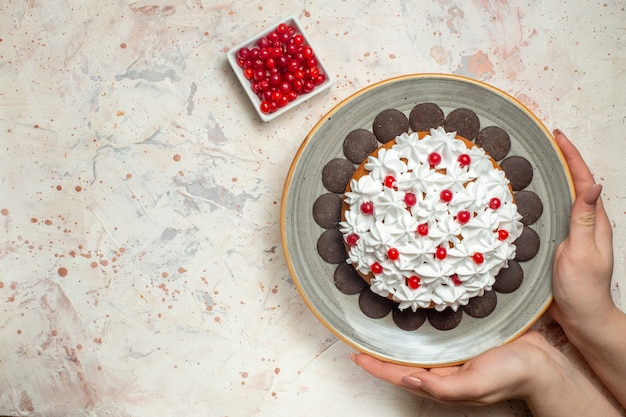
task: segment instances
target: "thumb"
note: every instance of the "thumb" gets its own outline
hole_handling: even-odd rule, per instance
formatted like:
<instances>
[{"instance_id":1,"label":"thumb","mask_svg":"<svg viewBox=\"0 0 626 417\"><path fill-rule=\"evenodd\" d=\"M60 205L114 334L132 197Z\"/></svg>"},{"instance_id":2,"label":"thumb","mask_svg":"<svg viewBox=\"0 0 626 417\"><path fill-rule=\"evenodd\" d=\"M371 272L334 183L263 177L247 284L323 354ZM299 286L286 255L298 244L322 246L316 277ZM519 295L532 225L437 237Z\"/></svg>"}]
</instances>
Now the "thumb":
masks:
<instances>
[{"instance_id":1,"label":"thumb","mask_svg":"<svg viewBox=\"0 0 626 417\"><path fill-rule=\"evenodd\" d=\"M596 220L596 208L603 187L599 184L592 184L589 188L582 193L574 202L570 218L570 235L573 240L579 242L594 240Z\"/></svg>"}]
</instances>

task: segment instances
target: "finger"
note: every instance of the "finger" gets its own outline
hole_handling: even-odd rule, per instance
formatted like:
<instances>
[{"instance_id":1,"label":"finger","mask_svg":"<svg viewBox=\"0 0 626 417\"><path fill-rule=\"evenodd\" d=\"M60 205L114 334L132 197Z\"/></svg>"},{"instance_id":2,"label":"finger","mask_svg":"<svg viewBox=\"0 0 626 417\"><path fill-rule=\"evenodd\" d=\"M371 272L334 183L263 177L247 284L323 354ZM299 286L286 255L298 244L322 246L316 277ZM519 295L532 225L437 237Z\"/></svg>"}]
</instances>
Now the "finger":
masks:
<instances>
[{"instance_id":1,"label":"finger","mask_svg":"<svg viewBox=\"0 0 626 417\"><path fill-rule=\"evenodd\" d=\"M403 386L402 378L407 375L413 374L417 372L428 372L422 368L412 367L400 365L384 362L365 354L358 354L353 356L352 357L354 362L370 374L375 377L399 386Z\"/></svg>"},{"instance_id":2,"label":"finger","mask_svg":"<svg viewBox=\"0 0 626 417\"><path fill-rule=\"evenodd\" d=\"M589 188L595 182L592 173L582 157L580 153L573 143L566 137L564 133L557 129L555 129L553 133L555 141L556 141L567 163L573 180L576 193L579 194L584 190Z\"/></svg>"},{"instance_id":3,"label":"finger","mask_svg":"<svg viewBox=\"0 0 626 417\"><path fill-rule=\"evenodd\" d=\"M596 219L596 205L603 186L597 184L593 184L581 193L574 203L572 207L570 218L570 229L569 234L573 242L579 242L594 243L596 235L595 231Z\"/></svg>"},{"instance_id":4,"label":"finger","mask_svg":"<svg viewBox=\"0 0 626 417\"><path fill-rule=\"evenodd\" d=\"M418 388L438 400L446 402L462 401L466 402L479 401L485 398L484 385L484 381L479 374L470 370L465 370L462 372L453 372L442 375L432 372L421 372L404 378L403 383L407 386L413 388Z\"/></svg>"}]
</instances>

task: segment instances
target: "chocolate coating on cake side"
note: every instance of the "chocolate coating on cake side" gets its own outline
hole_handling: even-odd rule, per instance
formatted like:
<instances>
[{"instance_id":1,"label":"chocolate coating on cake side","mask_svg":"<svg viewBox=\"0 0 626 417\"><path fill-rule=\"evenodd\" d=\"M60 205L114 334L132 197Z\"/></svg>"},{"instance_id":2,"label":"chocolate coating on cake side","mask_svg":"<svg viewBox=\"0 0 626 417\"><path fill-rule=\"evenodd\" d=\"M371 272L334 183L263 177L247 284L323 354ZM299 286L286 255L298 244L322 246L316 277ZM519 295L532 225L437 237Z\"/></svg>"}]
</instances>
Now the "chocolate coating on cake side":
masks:
<instances>
[{"instance_id":1,"label":"chocolate coating on cake side","mask_svg":"<svg viewBox=\"0 0 626 417\"><path fill-rule=\"evenodd\" d=\"M357 294L364 290L367 286L366 282L358 273L352 265L344 262L344 263L339 264L334 273L334 283L338 290L343 293L349 295Z\"/></svg>"},{"instance_id":2,"label":"chocolate coating on cake side","mask_svg":"<svg viewBox=\"0 0 626 417\"><path fill-rule=\"evenodd\" d=\"M469 300L467 305L463 306L463 311L467 314L473 317L478 318L482 318L486 317L493 312L497 304L497 297L495 291L487 291L481 296L474 297Z\"/></svg>"},{"instance_id":3,"label":"chocolate coating on cake side","mask_svg":"<svg viewBox=\"0 0 626 417\"><path fill-rule=\"evenodd\" d=\"M379 142L384 143L388 142L401 134L409 131L409 121L404 113L396 109L388 109L379 113L375 118L373 124L373 131Z\"/></svg>"},{"instance_id":4,"label":"chocolate coating on cake side","mask_svg":"<svg viewBox=\"0 0 626 417\"><path fill-rule=\"evenodd\" d=\"M543 211L543 205L541 199L534 192L527 190L521 190L514 193L516 203L518 212L522 217L521 222L524 225L529 225L535 223L541 215Z\"/></svg>"},{"instance_id":5,"label":"chocolate coating on cake side","mask_svg":"<svg viewBox=\"0 0 626 417\"><path fill-rule=\"evenodd\" d=\"M449 330L453 329L458 326L461 321L463 314L462 309L459 308L455 313L451 308L447 308L440 312L439 312L434 309L429 309L427 313L427 317L430 324L435 328L439 330Z\"/></svg>"},{"instance_id":6,"label":"chocolate coating on cake side","mask_svg":"<svg viewBox=\"0 0 626 417\"><path fill-rule=\"evenodd\" d=\"M351 177L356 169L355 165L346 159L340 158L334 158L325 165L322 170L322 182L325 188L329 191L339 194L343 193Z\"/></svg>"},{"instance_id":7,"label":"chocolate coating on cake side","mask_svg":"<svg viewBox=\"0 0 626 417\"><path fill-rule=\"evenodd\" d=\"M443 125L445 117L444 118L444 113L440 107L433 103L422 103L415 106L411 111L409 115L409 123L411 130L415 132L424 131L430 131L431 128L436 128Z\"/></svg>"},{"instance_id":8,"label":"chocolate coating on cake side","mask_svg":"<svg viewBox=\"0 0 626 417\"><path fill-rule=\"evenodd\" d=\"M339 194L331 193L327 193L318 197L314 203L312 208L313 218L320 227L327 229L337 228L341 219L342 198Z\"/></svg>"},{"instance_id":9,"label":"chocolate coating on cake side","mask_svg":"<svg viewBox=\"0 0 626 417\"><path fill-rule=\"evenodd\" d=\"M539 251L540 243L540 239L536 231L531 228L527 226L524 226L521 235L516 239L514 243L516 246L516 255L514 259L519 262L524 262L529 260L535 257Z\"/></svg>"},{"instance_id":10,"label":"chocolate coating on cake side","mask_svg":"<svg viewBox=\"0 0 626 417\"><path fill-rule=\"evenodd\" d=\"M362 312L368 317L376 319L382 318L388 315L391 311L395 303L391 300L374 293L368 287L361 292L359 296L359 306Z\"/></svg>"},{"instance_id":11,"label":"chocolate coating on cake side","mask_svg":"<svg viewBox=\"0 0 626 417\"><path fill-rule=\"evenodd\" d=\"M527 187L531 182L533 178L533 168L530 162L522 156L510 156L500 162L500 166L505 173L510 182L511 186L514 191L518 191Z\"/></svg>"},{"instance_id":12,"label":"chocolate coating on cake side","mask_svg":"<svg viewBox=\"0 0 626 417\"><path fill-rule=\"evenodd\" d=\"M333 264L338 264L343 262L346 260L347 256L342 235L337 229L328 229L323 232L318 239L317 244L317 251L321 258L328 263Z\"/></svg>"},{"instance_id":13,"label":"chocolate coating on cake side","mask_svg":"<svg viewBox=\"0 0 626 417\"><path fill-rule=\"evenodd\" d=\"M514 260L510 260L508 263L508 268L501 269L495 279L495 283L492 287L496 292L503 293L511 293L518 289L521 285L524 277L524 272L520 264Z\"/></svg>"},{"instance_id":14,"label":"chocolate coating on cake side","mask_svg":"<svg viewBox=\"0 0 626 417\"><path fill-rule=\"evenodd\" d=\"M343 145L343 152L347 159L358 165L369 156L368 155L377 149L379 145L376 136L371 131L364 129L355 129L349 133L344 140Z\"/></svg>"},{"instance_id":15,"label":"chocolate coating on cake side","mask_svg":"<svg viewBox=\"0 0 626 417\"><path fill-rule=\"evenodd\" d=\"M395 308L392 311L392 318L395 324L400 328L407 331L412 331L417 329L422 326L425 322L427 317L427 309L418 309L414 312L409 308L402 310Z\"/></svg>"},{"instance_id":16,"label":"chocolate coating on cake side","mask_svg":"<svg viewBox=\"0 0 626 417\"><path fill-rule=\"evenodd\" d=\"M480 122L478 117L474 111L464 108L459 108L450 112L446 117L443 124L444 128L447 132L455 132L459 135L471 141L475 141L480 129Z\"/></svg>"},{"instance_id":17,"label":"chocolate coating on cake side","mask_svg":"<svg viewBox=\"0 0 626 417\"><path fill-rule=\"evenodd\" d=\"M509 134L503 129L497 126L488 126L481 130L476 138L475 143L483 148L487 154L489 154L494 160L499 161L506 157L511 148L511 142Z\"/></svg>"}]
</instances>

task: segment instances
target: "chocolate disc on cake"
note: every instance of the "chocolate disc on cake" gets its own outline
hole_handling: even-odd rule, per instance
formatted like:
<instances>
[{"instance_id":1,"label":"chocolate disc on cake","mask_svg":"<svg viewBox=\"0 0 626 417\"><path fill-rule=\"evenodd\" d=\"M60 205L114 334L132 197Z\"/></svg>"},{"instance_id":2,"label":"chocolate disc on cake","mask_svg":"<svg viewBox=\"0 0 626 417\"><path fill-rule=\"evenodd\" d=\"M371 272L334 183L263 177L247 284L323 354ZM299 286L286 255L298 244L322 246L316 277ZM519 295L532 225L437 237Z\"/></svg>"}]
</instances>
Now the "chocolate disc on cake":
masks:
<instances>
[{"instance_id":1,"label":"chocolate disc on cake","mask_svg":"<svg viewBox=\"0 0 626 417\"><path fill-rule=\"evenodd\" d=\"M518 289L523 281L524 275L523 269L519 263L513 260L510 260L508 268L502 268L496 277L496 280L492 288L499 293L510 293Z\"/></svg>"},{"instance_id":2,"label":"chocolate disc on cake","mask_svg":"<svg viewBox=\"0 0 626 417\"><path fill-rule=\"evenodd\" d=\"M529 225L535 223L541 215L543 211L543 205L541 199L534 192L527 190L520 190L515 193L515 196L518 212L522 216L521 223L525 225Z\"/></svg>"},{"instance_id":3,"label":"chocolate disc on cake","mask_svg":"<svg viewBox=\"0 0 626 417\"><path fill-rule=\"evenodd\" d=\"M368 317L377 319L387 316L391 311L394 305L394 301L376 294L366 287L361 293L359 297L359 306L362 312Z\"/></svg>"},{"instance_id":4,"label":"chocolate disc on cake","mask_svg":"<svg viewBox=\"0 0 626 417\"><path fill-rule=\"evenodd\" d=\"M373 124L373 132L377 138L382 144L390 141L401 134L409 131L409 121L404 113L396 109L387 109L378 114L375 118Z\"/></svg>"},{"instance_id":5,"label":"chocolate disc on cake","mask_svg":"<svg viewBox=\"0 0 626 417\"><path fill-rule=\"evenodd\" d=\"M342 236L340 232L336 229L330 229L323 232L318 239L317 244L317 250L321 258L325 261L332 264L338 264L344 262L347 256Z\"/></svg>"},{"instance_id":6,"label":"chocolate disc on cake","mask_svg":"<svg viewBox=\"0 0 626 417\"><path fill-rule=\"evenodd\" d=\"M423 131L430 131L431 128L436 128L443 125L444 119L444 114L441 108L437 105L433 103L422 103L415 106L411 111L409 117L409 124L411 129L416 132Z\"/></svg>"},{"instance_id":7,"label":"chocolate disc on cake","mask_svg":"<svg viewBox=\"0 0 626 417\"><path fill-rule=\"evenodd\" d=\"M475 143L483 148L494 160L499 161L506 157L511 148L511 142L509 134L503 129L497 126L487 126L478 133Z\"/></svg>"},{"instance_id":8,"label":"chocolate disc on cake","mask_svg":"<svg viewBox=\"0 0 626 417\"><path fill-rule=\"evenodd\" d=\"M464 108L458 108L449 113L445 119L443 124L444 128L447 132L455 132L459 135L471 141L475 140L480 130L480 122L476 113L471 110Z\"/></svg>"},{"instance_id":9,"label":"chocolate disc on cake","mask_svg":"<svg viewBox=\"0 0 626 417\"><path fill-rule=\"evenodd\" d=\"M343 145L343 151L346 158L356 164L360 164L364 159L378 147L378 142L376 136L371 131L364 129L356 129L349 133L344 140Z\"/></svg>"},{"instance_id":10,"label":"chocolate disc on cake","mask_svg":"<svg viewBox=\"0 0 626 417\"><path fill-rule=\"evenodd\" d=\"M313 205L313 218L320 227L327 229L337 228L341 219L342 198L339 194L331 193L326 193L317 198Z\"/></svg>"},{"instance_id":11,"label":"chocolate disc on cake","mask_svg":"<svg viewBox=\"0 0 626 417\"><path fill-rule=\"evenodd\" d=\"M356 271L352 265L347 263L339 264L334 273L334 282L336 287L343 293L349 295L357 294L364 290L367 286L367 284Z\"/></svg>"},{"instance_id":12,"label":"chocolate disc on cake","mask_svg":"<svg viewBox=\"0 0 626 417\"><path fill-rule=\"evenodd\" d=\"M533 168L529 161L523 157L519 156L510 156L503 160L500 164L511 184L512 189L515 191L521 190L525 188L531 183L533 176Z\"/></svg>"},{"instance_id":13,"label":"chocolate disc on cake","mask_svg":"<svg viewBox=\"0 0 626 417\"><path fill-rule=\"evenodd\" d=\"M451 308L447 308L440 312L433 309L428 310L427 315L428 320L431 325L435 328L439 330L449 330L453 329L458 326L461 321L462 317L462 309L459 308L457 311L453 311Z\"/></svg>"},{"instance_id":14,"label":"chocolate disc on cake","mask_svg":"<svg viewBox=\"0 0 626 417\"><path fill-rule=\"evenodd\" d=\"M497 304L497 297L494 291L486 291L482 296L478 296L470 299L467 305L463 306L463 311L469 315L476 318L483 318L487 316L492 313L495 308Z\"/></svg>"},{"instance_id":15,"label":"chocolate disc on cake","mask_svg":"<svg viewBox=\"0 0 626 417\"><path fill-rule=\"evenodd\" d=\"M395 324L400 328L407 331L412 331L417 329L423 325L426 319L428 310L424 309L418 309L414 312L409 308L402 310L397 309L399 308L394 308L392 312L392 317Z\"/></svg>"},{"instance_id":16,"label":"chocolate disc on cake","mask_svg":"<svg viewBox=\"0 0 626 417\"><path fill-rule=\"evenodd\" d=\"M322 169L322 183L327 190L338 194L343 193L348 183L356 168L352 162L342 158L335 158L328 162Z\"/></svg>"},{"instance_id":17,"label":"chocolate disc on cake","mask_svg":"<svg viewBox=\"0 0 626 417\"><path fill-rule=\"evenodd\" d=\"M540 244L540 240L537 232L528 226L524 226L521 235L516 239L514 243L516 246L516 253L515 260L519 262L527 261L535 257L539 250Z\"/></svg>"}]
</instances>

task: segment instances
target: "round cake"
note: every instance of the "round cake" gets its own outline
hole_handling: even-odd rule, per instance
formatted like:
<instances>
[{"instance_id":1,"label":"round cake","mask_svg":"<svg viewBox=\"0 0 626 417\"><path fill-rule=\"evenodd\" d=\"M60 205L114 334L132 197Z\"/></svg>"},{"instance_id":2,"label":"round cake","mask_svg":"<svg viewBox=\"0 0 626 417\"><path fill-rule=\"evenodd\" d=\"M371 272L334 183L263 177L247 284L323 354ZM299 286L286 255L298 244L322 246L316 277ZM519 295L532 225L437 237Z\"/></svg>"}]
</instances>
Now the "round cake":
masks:
<instances>
[{"instance_id":1,"label":"round cake","mask_svg":"<svg viewBox=\"0 0 626 417\"><path fill-rule=\"evenodd\" d=\"M372 292L395 301L400 310L429 308L442 311L449 307L453 311L491 290L501 269L516 257L515 240L521 236L523 228L510 183L503 170L481 147L440 127L429 132L403 133L386 142L367 157L354 172L345 191L339 230L343 237L348 256L347 262L369 283Z\"/></svg>"}]
</instances>

